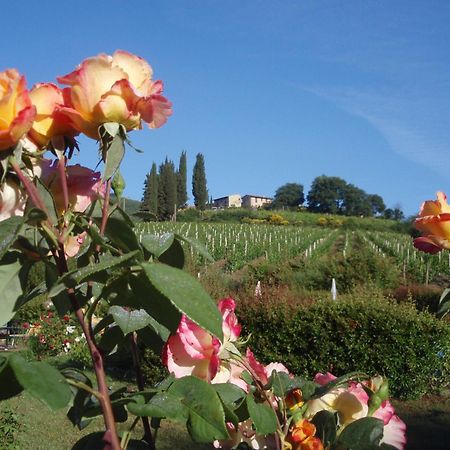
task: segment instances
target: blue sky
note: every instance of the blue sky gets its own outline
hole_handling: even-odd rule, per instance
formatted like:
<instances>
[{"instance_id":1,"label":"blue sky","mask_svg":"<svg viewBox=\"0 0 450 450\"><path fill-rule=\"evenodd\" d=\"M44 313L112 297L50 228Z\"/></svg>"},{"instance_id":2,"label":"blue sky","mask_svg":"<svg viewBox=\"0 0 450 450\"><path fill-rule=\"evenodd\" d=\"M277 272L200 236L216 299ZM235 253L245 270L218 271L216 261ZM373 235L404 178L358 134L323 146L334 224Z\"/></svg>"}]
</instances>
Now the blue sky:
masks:
<instances>
[{"instance_id":1,"label":"blue sky","mask_svg":"<svg viewBox=\"0 0 450 450\"><path fill-rule=\"evenodd\" d=\"M209 191L214 198L237 192L272 196L278 187L287 182L301 182L307 192L313 179L322 174L341 177L368 192L381 195L388 206L401 205L406 214L416 214L423 200L434 198L436 190L450 191L450 5L449 1L357 0L336 1L308 0L109 0L66 2L28 0L8 3L7 20L2 21L4 36L0 48L2 57L0 70L14 66L27 77L29 86L37 82L50 81L71 71L86 57L123 49L145 57L153 67L156 79L164 80L166 96L174 103L174 114L162 129L130 133L133 144L146 152L140 155L129 149L123 166L127 196L140 200L145 176L154 160L159 164L167 156L177 162L182 149L187 151L189 177L198 152L204 153ZM74 161L95 166L97 156L95 142L80 137L81 153Z\"/></svg>"}]
</instances>

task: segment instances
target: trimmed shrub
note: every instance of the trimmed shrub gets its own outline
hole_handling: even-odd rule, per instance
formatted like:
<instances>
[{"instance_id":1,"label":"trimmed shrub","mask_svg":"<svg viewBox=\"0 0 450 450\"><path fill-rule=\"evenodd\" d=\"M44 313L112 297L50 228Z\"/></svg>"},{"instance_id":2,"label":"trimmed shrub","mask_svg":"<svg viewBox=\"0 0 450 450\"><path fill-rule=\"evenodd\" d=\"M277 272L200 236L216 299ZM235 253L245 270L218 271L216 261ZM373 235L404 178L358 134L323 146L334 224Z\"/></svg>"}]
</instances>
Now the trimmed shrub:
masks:
<instances>
[{"instance_id":1,"label":"trimmed shrub","mask_svg":"<svg viewBox=\"0 0 450 450\"><path fill-rule=\"evenodd\" d=\"M309 307L290 308L275 304L265 305L261 303L246 307L238 313L246 333L251 333L250 345L262 362L281 361L295 374L311 376L318 372L330 371L338 376L353 371L363 371L370 375L379 374L389 377L392 394L400 398L417 398L426 393L446 388L450 373L450 328L447 323L438 320L428 313L419 312L409 304L399 305L389 300L377 297L369 299L348 297L336 301L322 300Z\"/></svg>"}]
</instances>

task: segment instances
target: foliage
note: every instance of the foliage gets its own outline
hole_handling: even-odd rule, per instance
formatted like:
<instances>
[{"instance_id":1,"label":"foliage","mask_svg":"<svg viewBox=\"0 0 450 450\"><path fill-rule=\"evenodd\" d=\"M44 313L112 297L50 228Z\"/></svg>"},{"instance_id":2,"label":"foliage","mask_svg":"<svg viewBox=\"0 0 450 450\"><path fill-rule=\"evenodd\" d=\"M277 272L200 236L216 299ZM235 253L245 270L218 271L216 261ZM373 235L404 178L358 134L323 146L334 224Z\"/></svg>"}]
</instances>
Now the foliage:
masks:
<instances>
[{"instance_id":1,"label":"foliage","mask_svg":"<svg viewBox=\"0 0 450 450\"><path fill-rule=\"evenodd\" d=\"M187 192L187 158L186 153L187 152L183 151L180 156L179 164L177 174L177 206L180 208L184 208L187 204L188 197Z\"/></svg>"},{"instance_id":2,"label":"foliage","mask_svg":"<svg viewBox=\"0 0 450 450\"><path fill-rule=\"evenodd\" d=\"M158 185L158 218L161 220L167 220L171 219L175 211L177 203L177 176L175 172L175 168L174 163L166 158L165 162L159 166Z\"/></svg>"},{"instance_id":3,"label":"foliage","mask_svg":"<svg viewBox=\"0 0 450 450\"><path fill-rule=\"evenodd\" d=\"M256 303L241 314L241 320L251 337L252 348L263 361L283 360L291 371L311 376L318 371L325 372L331 370L338 374L354 370L381 374L389 378L393 395L403 398L417 398L438 388L444 388L449 379L450 339L450 328L447 324L406 304L400 305L386 299L373 297L370 292L362 296L339 297L337 301L323 300L309 307L301 307L294 311L284 305Z\"/></svg>"},{"instance_id":4,"label":"foliage","mask_svg":"<svg viewBox=\"0 0 450 450\"><path fill-rule=\"evenodd\" d=\"M86 346L85 338L80 328L77 324L69 315L64 315L62 321L54 310L48 310L40 315L39 319L33 322L24 324L29 330L29 334L27 342L29 348L36 357L40 359L65 353L71 353L75 350L73 356L81 354L83 346L84 348L84 354L89 356ZM86 356L84 356L84 361L86 361Z\"/></svg>"},{"instance_id":5,"label":"foliage","mask_svg":"<svg viewBox=\"0 0 450 450\"><path fill-rule=\"evenodd\" d=\"M303 189L303 185L296 183L287 183L280 187L279 187L275 193L274 199L270 206L271 209L296 208L303 204L305 200Z\"/></svg>"},{"instance_id":6,"label":"foliage","mask_svg":"<svg viewBox=\"0 0 450 450\"><path fill-rule=\"evenodd\" d=\"M140 211L145 211L151 213L155 217L157 216L158 208L158 177L156 163L153 162L152 167L150 172L147 176L145 182L143 195L140 207Z\"/></svg>"},{"instance_id":7,"label":"foliage","mask_svg":"<svg viewBox=\"0 0 450 450\"><path fill-rule=\"evenodd\" d=\"M3 450L21 450L17 443L17 435L23 427L21 424L22 422L22 417L17 413L9 407L0 405L0 448Z\"/></svg>"},{"instance_id":8,"label":"foliage","mask_svg":"<svg viewBox=\"0 0 450 450\"><path fill-rule=\"evenodd\" d=\"M383 200L380 195L369 195L363 190L352 184L348 183L344 180L338 177L330 177L323 175L314 179L307 197L309 211L321 213L340 214L348 216L369 216L381 214L385 208Z\"/></svg>"},{"instance_id":9,"label":"foliage","mask_svg":"<svg viewBox=\"0 0 450 450\"><path fill-rule=\"evenodd\" d=\"M194 199L194 203L195 207L201 211L203 211L206 209L206 205L208 201L208 194L206 177L205 168L204 158L203 154L199 153L196 156L196 161L193 169L192 184L192 192Z\"/></svg>"}]
</instances>

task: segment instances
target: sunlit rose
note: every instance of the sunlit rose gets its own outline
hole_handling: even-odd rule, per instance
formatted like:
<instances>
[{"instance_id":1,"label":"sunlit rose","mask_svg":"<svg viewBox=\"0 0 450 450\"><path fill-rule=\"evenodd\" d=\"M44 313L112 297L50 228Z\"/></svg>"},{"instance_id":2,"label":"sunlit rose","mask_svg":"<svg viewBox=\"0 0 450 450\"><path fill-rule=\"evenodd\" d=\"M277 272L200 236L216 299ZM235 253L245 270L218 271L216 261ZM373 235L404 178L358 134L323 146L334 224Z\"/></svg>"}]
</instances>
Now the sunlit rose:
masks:
<instances>
[{"instance_id":1,"label":"sunlit rose","mask_svg":"<svg viewBox=\"0 0 450 450\"><path fill-rule=\"evenodd\" d=\"M91 203L100 196L104 196L105 187L101 180L101 174L90 169L79 165L70 165L65 167L68 191L69 207L73 212L84 212ZM58 169L58 160L52 164L47 160L43 160L42 165L42 180L51 191L58 213L61 214L65 209L63 193L61 185L60 173Z\"/></svg>"},{"instance_id":2,"label":"sunlit rose","mask_svg":"<svg viewBox=\"0 0 450 450\"><path fill-rule=\"evenodd\" d=\"M68 107L61 108L61 112L69 118L76 129L95 139L98 139L98 127L102 124L108 122L115 122L124 125L128 131L141 128L141 121L145 122L152 128L157 128L163 125L172 112L171 103L162 95L163 87L162 81L152 81L153 71L149 64L143 59L130 53L119 50L112 56L103 54L85 59L76 70L67 75L58 78L59 83L70 86L65 89L65 96Z\"/></svg>"},{"instance_id":3,"label":"sunlit rose","mask_svg":"<svg viewBox=\"0 0 450 450\"><path fill-rule=\"evenodd\" d=\"M334 388L318 399L309 400L307 403L308 407L306 411L305 416L310 419L318 412L322 410L337 412L339 417L339 423L343 428L354 421L368 416L369 410L368 406L369 400L368 394L360 383L350 382L347 387ZM406 426L402 420L396 415L394 409L388 400L384 400L372 416L383 421L384 424L383 435L381 442L391 445L400 450L404 449L406 442ZM324 374L318 373L314 380L318 384L325 385L337 378L330 373ZM377 382L381 386L380 380L374 379L364 383L371 387L376 386Z\"/></svg>"},{"instance_id":4,"label":"sunlit rose","mask_svg":"<svg viewBox=\"0 0 450 450\"><path fill-rule=\"evenodd\" d=\"M32 125L36 113L35 108L32 104L26 86L25 76L20 76L16 69L9 69L0 73L0 151L12 147L28 132Z\"/></svg>"},{"instance_id":5,"label":"sunlit rose","mask_svg":"<svg viewBox=\"0 0 450 450\"><path fill-rule=\"evenodd\" d=\"M217 305L223 316L222 325L224 337L223 343L186 317L182 317L176 333L170 336L163 350L163 361L169 371L174 374L176 378L188 375L193 375L209 382L227 382L230 378L237 379L242 371L238 366L227 363L221 364L220 354L226 347L229 342L234 342L239 338L240 329L234 311L235 304L233 299L222 299Z\"/></svg>"},{"instance_id":6,"label":"sunlit rose","mask_svg":"<svg viewBox=\"0 0 450 450\"><path fill-rule=\"evenodd\" d=\"M422 251L433 254L437 253L443 249L450 249L450 205L447 204L447 196L442 192L437 192L437 200L433 201L431 200L425 201L422 205L418 216L414 222L414 227L426 235L421 237L414 239L414 246Z\"/></svg>"},{"instance_id":7,"label":"sunlit rose","mask_svg":"<svg viewBox=\"0 0 450 450\"><path fill-rule=\"evenodd\" d=\"M11 178L6 178L2 185L0 187L0 221L5 220L13 216L23 216L27 197L21 189L16 181Z\"/></svg>"},{"instance_id":8,"label":"sunlit rose","mask_svg":"<svg viewBox=\"0 0 450 450\"><path fill-rule=\"evenodd\" d=\"M45 147L49 143L51 139L57 136L68 136L73 137L77 132L71 125L71 121L67 115L61 113L60 108L65 107L64 103L63 92L55 85L51 83L41 83L34 86L29 93L31 100L36 109L36 116L32 127L29 133L30 138L40 147Z\"/></svg>"},{"instance_id":9,"label":"sunlit rose","mask_svg":"<svg viewBox=\"0 0 450 450\"><path fill-rule=\"evenodd\" d=\"M291 444L292 450L323 450L324 448L322 443L319 438L315 437L316 427L312 423L305 419L301 419L294 424L291 428L286 440Z\"/></svg>"}]
</instances>

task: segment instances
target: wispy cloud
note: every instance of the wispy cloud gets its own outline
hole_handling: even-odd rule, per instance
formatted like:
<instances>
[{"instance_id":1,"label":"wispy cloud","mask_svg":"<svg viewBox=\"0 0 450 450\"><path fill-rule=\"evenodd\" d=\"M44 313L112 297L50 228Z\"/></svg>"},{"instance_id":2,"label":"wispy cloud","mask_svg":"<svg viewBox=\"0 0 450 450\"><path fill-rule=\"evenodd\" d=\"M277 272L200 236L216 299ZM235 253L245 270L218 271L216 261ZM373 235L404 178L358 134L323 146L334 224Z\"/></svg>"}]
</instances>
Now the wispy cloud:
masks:
<instances>
[{"instance_id":1,"label":"wispy cloud","mask_svg":"<svg viewBox=\"0 0 450 450\"><path fill-rule=\"evenodd\" d=\"M450 179L448 168L450 164L450 128L449 124L450 110L446 101L436 98L424 98L419 89L415 90L409 89L399 93L383 94L373 92L369 90L350 88L346 87L300 86L303 90L313 93L334 103L346 111L362 118L372 125L386 139L392 150L407 159L426 166L438 173Z\"/></svg>"}]
</instances>

